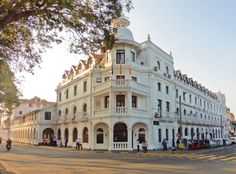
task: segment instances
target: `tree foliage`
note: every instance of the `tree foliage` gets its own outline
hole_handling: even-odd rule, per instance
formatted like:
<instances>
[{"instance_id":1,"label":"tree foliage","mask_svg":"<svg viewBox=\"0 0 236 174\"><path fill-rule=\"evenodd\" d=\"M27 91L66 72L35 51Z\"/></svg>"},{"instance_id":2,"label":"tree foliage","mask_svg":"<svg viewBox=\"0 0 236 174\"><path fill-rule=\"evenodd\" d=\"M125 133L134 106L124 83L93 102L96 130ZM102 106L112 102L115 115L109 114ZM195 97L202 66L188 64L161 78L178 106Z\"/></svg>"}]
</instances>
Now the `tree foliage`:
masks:
<instances>
[{"instance_id":1,"label":"tree foliage","mask_svg":"<svg viewBox=\"0 0 236 174\"><path fill-rule=\"evenodd\" d=\"M104 50L111 48L115 40L114 34L115 30L112 25L112 20L120 16L121 12L124 7L129 10L131 6L131 0L0 0L0 62L7 65L10 71L15 72L24 71L33 73L34 67L40 64L41 60L40 54L52 45L52 43L60 43L67 38L69 48L71 52L78 53L84 53L88 54L96 51L101 48Z\"/></svg>"},{"instance_id":2,"label":"tree foliage","mask_svg":"<svg viewBox=\"0 0 236 174\"><path fill-rule=\"evenodd\" d=\"M17 103L18 101L18 95L17 97L18 90L14 82L15 82L14 78L14 74L12 72L9 68L9 66L2 61L0 59L0 112L2 108L7 108L9 112L12 109L12 105Z\"/></svg>"}]
</instances>

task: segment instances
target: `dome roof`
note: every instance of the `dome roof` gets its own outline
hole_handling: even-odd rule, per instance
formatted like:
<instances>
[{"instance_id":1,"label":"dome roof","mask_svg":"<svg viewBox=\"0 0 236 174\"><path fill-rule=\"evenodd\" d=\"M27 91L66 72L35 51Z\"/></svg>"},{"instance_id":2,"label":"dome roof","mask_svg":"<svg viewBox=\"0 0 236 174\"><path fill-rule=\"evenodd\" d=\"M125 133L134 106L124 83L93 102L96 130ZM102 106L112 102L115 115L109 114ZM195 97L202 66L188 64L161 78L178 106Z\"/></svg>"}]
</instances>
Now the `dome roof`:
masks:
<instances>
[{"instance_id":1,"label":"dome roof","mask_svg":"<svg viewBox=\"0 0 236 174\"><path fill-rule=\"evenodd\" d=\"M126 27L128 27L130 23L128 19L123 15L125 14L122 14L119 18L114 20L113 23L114 27L118 28L117 29L116 38L119 40L125 40L134 41L133 35L131 31Z\"/></svg>"},{"instance_id":2,"label":"dome roof","mask_svg":"<svg viewBox=\"0 0 236 174\"><path fill-rule=\"evenodd\" d=\"M132 33L128 28L124 27L119 27L117 33L116 34L116 38L120 40L127 40L134 41L133 34Z\"/></svg>"}]
</instances>

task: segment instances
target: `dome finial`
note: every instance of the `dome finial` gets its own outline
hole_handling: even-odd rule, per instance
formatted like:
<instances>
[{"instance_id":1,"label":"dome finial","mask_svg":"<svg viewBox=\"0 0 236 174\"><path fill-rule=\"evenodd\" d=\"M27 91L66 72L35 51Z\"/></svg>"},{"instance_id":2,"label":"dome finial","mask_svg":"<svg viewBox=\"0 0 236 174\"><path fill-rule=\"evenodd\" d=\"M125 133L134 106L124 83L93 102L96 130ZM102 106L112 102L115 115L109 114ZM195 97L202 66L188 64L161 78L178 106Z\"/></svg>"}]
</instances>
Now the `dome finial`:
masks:
<instances>
[{"instance_id":1,"label":"dome finial","mask_svg":"<svg viewBox=\"0 0 236 174\"><path fill-rule=\"evenodd\" d=\"M121 13L121 16L113 21L113 23L114 27L118 28L119 27L128 27L130 23L130 22L126 16L125 17L124 13Z\"/></svg>"},{"instance_id":2,"label":"dome finial","mask_svg":"<svg viewBox=\"0 0 236 174\"><path fill-rule=\"evenodd\" d=\"M147 39L149 42L151 39L150 34L148 34Z\"/></svg>"}]
</instances>

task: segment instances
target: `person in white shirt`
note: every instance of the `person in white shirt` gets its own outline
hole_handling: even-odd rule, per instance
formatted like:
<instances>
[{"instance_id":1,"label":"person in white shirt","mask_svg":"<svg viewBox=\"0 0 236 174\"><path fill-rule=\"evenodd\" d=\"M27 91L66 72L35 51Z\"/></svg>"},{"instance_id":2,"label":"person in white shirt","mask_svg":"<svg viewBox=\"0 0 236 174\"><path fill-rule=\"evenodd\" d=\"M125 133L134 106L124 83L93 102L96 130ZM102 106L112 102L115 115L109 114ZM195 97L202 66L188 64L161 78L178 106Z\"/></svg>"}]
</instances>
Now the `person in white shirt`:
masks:
<instances>
[{"instance_id":1,"label":"person in white shirt","mask_svg":"<svg viewBox=\"0 0 236 174\"><path fill-rule=\"evenodd\" d=\"M76 150L79 149L77 150L82 150L83 149L82 146L80 138L79 137L76 141Z\"/></svg>"}]
</instances>

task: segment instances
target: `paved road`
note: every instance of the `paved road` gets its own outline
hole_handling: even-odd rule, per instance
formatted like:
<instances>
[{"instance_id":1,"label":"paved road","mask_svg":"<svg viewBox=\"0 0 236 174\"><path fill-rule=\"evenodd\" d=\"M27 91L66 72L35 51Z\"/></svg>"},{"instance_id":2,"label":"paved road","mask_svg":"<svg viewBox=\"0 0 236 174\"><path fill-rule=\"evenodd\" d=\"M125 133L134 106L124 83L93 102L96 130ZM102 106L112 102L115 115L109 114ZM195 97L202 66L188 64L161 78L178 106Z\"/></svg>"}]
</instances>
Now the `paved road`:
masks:
<instances>
[{"instance_id":1,"label":"paved road","mask_svg":"<svg viewBox=\"0 0 236 174\"><path fill-rule=\"evenodd\" d=\"M4 143L0 149L0 162L7 171L16 173L17 174L40 174L44 173L57 174L82 174L86 173L107 174L105 173L114 174L123 174L127 173L132 174L144 174L142 173L152 174L156 173L161 174L187 174L191 173L200 174L236 174L236 145L206 150L179 152L177 154L173 154L170 152L159 151L144 153L143 152L135 153L122 152L120 153L87 151L76 151L75 149L69 148L40 147L36 146L18 144L14 144L13 149L9 152L5 152Z\"/></svg>"}]
</instances>

